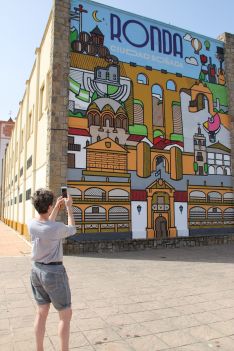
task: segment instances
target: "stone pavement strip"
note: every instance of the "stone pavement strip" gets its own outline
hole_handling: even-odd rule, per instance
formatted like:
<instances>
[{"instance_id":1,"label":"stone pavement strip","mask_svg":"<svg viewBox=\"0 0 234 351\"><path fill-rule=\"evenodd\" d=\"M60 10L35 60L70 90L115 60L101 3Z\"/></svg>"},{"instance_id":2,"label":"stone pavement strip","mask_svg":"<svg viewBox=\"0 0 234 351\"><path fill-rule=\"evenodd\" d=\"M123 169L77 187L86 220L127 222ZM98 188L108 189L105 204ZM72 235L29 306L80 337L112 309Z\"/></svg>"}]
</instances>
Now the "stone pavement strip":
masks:
<instances>
[{"instance_id":1,"label":"stone pavement strip","mask_svg":"<svg viewBox=\"0 0 234 351\"><path fill-rule=\"evenodd\" d=\"M73 299L73 317L71 327L71 350L84 351L204 351L234 351L234 245L200 247L181 249L162 249L106 254L81 255L77 257L66 256L64 260L70 280ZM35 311L35 304L32 297L29 279L30 268L29 245L12 230L0 222L0 351L34 351L33 323ZM52 306L46 328L45 351L59 350L57 332L58 315Z\"/></svg>"},{"instance_id":2,"label":"stone pavement strip","mask_svg":"<svg viewBox=\"0 0 234 351\"><path fill-rule=\"evenodd\" d=\"M30 245L22 236L0 221L0 257L5 256L24 256L29 254L31 249Z\"/></svg>"}]
</instances>

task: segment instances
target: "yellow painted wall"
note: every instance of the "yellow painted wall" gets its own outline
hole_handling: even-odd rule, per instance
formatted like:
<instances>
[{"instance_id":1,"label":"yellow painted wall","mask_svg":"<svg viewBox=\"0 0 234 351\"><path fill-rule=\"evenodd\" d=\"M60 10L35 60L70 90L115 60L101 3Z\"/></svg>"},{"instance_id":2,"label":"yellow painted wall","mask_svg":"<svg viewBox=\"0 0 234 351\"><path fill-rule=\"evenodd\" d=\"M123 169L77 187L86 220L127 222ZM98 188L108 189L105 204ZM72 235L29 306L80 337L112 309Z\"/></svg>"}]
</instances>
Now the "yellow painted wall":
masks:
<instances>
[{"instance_id":1,"label":"yellow painted wall","mask_svg":"<svg viewBox=\"0 0 234 351\"><path fill-rule=\"evenodd\" d=\"M4 192L5 196L2 216L6 219L7 223L21 233L27 236L27 230L25 225L28 219L32 217L34 213L30 200L26 200L26 191L30 188L32 194L37 187L45 186L46 176L46 156L47 134L47 127L48 91L50 75L51 57L52 23L52 14L48 21L46 29L40 46L36 51L36 58L29 78L26 82L26 88L20 105L11 139L6 153L5 166L5 175ZM33 154L33 165L27 169L27 160ZM44 85L43 104L41 104L41 100L40 88ZM19 204L19 194L22 194L22 202ZM20 170L23 166L23 175L20 176ZM14 199L17 195L17 204L14 203ZM17 175L17 181L14 180Z\"/></svg>"}]
</instances>

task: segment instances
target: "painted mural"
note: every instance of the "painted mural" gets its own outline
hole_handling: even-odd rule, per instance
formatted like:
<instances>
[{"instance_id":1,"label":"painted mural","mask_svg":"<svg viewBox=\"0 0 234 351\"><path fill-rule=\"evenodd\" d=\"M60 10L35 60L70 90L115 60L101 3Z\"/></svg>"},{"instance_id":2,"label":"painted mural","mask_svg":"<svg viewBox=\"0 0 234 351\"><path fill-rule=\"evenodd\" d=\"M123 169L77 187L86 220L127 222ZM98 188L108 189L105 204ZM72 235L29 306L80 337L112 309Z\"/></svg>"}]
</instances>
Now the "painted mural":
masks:
<instances>
[{"instance_id":1,"label":"painted mural","mask_svg":"<svg viewBox=\"0 0 234 351\"><path fill-rule=\"evenodd\" d=\"M71 27L70 35L71 53L69 108L68 165L68 185L74 200L74 212L79 238L156 238L232 232L234 222L234 203L231 182L230 125L225 78L224 50L222 42L149 19L91 2L72 0L70 13Z\"/></svg>"}]
</instances>

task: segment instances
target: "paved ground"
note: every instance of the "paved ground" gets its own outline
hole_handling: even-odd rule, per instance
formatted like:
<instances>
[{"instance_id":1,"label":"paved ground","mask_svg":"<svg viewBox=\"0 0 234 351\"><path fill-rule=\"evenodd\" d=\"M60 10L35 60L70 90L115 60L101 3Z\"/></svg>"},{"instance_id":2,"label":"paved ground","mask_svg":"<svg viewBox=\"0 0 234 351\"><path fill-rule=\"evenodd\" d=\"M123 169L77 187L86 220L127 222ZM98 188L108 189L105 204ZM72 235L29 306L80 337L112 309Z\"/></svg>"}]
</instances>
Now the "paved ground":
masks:
<instances>
[{"instance_id":1,"label":"paved ground","mask_svg":"<svg viewBox=\"0 0 234 351\"><path fill-rule=\"evenodd\" d=\"M90 256L68 257L64 259L70 279L73 297L73 317L71 329L71 350L84 351L152 351L160 350L175 351L209 351L213 350L234 351L234 245L196 248L152 250L105 255L99 254ZM0 222L0 268L0 351L34 351L33 324L35 305L32 299L29 281L30 259L27 254L29 246L24 242L11 230ZM51 308L46 334L45 351L58 350L57 327L57 313ZM12 248L17 245L17 250Z\"/></svg>"},{"instance_id":2,"label":"paved ground","mask_svg":"<svg viewBox=\"0 0 234 351\"><path fill-rule=\"evenodd\" d=\"M30 253L31 248L27 241L23 239L23 237L7 226L0 221L0 257L5 256L21 256L28 255L28 253Z\"/></svg>"}]
</instances>

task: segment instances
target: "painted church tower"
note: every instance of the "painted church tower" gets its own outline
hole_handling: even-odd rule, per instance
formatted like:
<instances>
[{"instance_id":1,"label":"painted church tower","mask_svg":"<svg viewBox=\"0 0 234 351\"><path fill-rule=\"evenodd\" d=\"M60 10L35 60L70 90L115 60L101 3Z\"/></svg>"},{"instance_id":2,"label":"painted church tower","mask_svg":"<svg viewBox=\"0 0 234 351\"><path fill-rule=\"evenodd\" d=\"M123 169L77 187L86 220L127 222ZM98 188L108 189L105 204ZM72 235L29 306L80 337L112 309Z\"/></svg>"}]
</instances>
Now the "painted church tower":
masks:
<instances>
[{"instance_id":1,"label":"painted church tower","mask_svg":"<svg viewBox=\"0 0 234 351\"><path fill-rule=\"evenodd\" d=\"M206 138L202 133L200 124L198 124L198 129L197 133L195 133L193 137L194 145L194 170L196 175L207 175L208 171L207 161Z\"/></svg>"}]
</instances>

